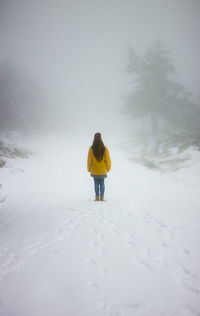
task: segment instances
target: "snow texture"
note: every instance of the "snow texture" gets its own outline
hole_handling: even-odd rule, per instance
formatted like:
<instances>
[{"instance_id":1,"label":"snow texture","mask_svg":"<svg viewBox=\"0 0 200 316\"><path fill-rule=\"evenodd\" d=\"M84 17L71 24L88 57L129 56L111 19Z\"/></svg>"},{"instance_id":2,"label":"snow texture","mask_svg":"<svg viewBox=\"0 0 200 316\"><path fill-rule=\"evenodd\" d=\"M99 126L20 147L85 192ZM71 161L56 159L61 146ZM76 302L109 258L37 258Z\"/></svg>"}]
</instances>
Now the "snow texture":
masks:
<instances>
[{"instance_id":1,"label":"snow texture","mask_svg":"<svg viewBox=\"0 0 200 316\"><path fill-rule=\"evenodd\" d=\"M193 160L183 168L173 173L161 173L130 162L116 144L106 144L109 148L112 161L112 169L106 180L105 202L94 202L93 180L86 171L86 162L89 145L88 140L77 138L52 137L29 139L22 145L34 153L27 159L7 159L5 167L0 169L0 303L0 316L154 316L200 316L200 232L199 221L200 201L199 197L200 191L200 158L198 152L192 154Z\"/></svg>"}]
</instances>

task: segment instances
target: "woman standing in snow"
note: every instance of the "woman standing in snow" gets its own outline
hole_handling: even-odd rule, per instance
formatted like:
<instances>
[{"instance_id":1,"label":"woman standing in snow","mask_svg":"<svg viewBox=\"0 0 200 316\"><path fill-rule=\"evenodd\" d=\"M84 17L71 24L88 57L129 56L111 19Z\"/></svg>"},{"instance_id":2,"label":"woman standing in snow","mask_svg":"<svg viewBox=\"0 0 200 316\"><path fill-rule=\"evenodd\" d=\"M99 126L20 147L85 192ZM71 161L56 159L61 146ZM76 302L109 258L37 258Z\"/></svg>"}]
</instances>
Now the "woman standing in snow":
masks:
<instances>
[{"instance_id":1,"label":"woman standing in snow","mask_svg":"<svg viewBox=\"0 0 200 316\"><path fill-rule=\"evenodd\" d=\"M94 136L94 140L92 145L89 149L88 155L87 166L88 172L90 172L92 177L94 178L95 197L95 201L104 201L104 195L105 187L104 180L107 176L107 172L109 172L111 168L111 161L108 148L104 146L103 141L102 143L101 134L97 132Z\"/></svg>"}]
</instances>

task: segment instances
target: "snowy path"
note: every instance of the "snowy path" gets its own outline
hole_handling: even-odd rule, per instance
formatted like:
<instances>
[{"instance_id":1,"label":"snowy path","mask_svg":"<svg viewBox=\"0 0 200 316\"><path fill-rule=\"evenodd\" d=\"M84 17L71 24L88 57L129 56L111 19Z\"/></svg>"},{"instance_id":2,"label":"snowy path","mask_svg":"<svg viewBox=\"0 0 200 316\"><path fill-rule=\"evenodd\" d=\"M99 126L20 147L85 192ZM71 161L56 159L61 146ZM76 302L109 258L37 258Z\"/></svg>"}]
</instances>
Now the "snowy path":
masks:
<instances>
[{"instance_id":1,"label":"snowy path","mask_svg":"<svg viewBox=\"0 0 200 316\"><path fill-rule=\"evenodd\" d=\"M85 171L86 149L83 156L74 155L76 144L68 144L69 152L64 147L64 142L56 141L56 151L48 150L53 146L48 146L44 151L26 161L20 162L18 169L24 172L15 172L11 169L3 172L9 172L9 180L5 180L6 188L6 200L1 204L0 223L0 316L7 316L69 316L161 316L181 316L200 315L200 240L199 215L200 203L198 199L200 188L194 176L190 177L182 171L178 174L165 176L130 163L125 156L116 149L111 150L113 165L112 172L106 180L106 202L93 202L93 182Z\"/></svg>"}]
</instances>

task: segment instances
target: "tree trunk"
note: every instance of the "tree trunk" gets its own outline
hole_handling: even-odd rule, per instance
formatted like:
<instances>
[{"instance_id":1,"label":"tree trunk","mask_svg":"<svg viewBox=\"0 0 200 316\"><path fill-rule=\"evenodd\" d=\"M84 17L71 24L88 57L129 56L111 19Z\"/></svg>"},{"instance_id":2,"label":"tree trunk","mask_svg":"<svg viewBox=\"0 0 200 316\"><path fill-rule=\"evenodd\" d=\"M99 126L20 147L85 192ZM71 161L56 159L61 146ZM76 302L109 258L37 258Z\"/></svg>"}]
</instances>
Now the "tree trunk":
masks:
<instances>
[{"instance_id":1,"label":"tree trunk","mask_svg":"<svg viewBox=\"0 0 200 316\"><path fill-rule=\"evenodd\" d=\"M149 115L151 116L151 120L152 132L157 134L159 129L159 114L157 112L153 112Z\"/></svg>"},{"instance_id":2,"label":"tree trunk","mask_svg":"<svg viewBox=\"0 0 200 316\"><path fill-rule=\"evenodd\" d=\"M144 134L145 130L145 117L143 115L142 120L142 134Z\"/></svg>"}]
</instances>

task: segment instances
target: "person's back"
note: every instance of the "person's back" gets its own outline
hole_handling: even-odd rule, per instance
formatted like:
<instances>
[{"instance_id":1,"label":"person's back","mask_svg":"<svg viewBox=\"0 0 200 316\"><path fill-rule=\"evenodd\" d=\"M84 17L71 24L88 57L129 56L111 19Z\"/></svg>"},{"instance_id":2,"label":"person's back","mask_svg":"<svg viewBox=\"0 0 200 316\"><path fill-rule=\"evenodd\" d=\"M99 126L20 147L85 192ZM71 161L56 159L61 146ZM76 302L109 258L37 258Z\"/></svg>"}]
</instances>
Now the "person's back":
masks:
<instances>
[{"instance_id":1,"label":"person's back","mask_svg":"<svg viewBox=\"0 0 200 316\"><path fill-rule=\"evenodd\" d=\"M111 168L111 161L108 148L103 144L100 133L96 133L94 137L94 140L92 145L89 149L88 155L87 166L88 171L94 179L95 194L96 196L95 200L97 201L101 200L102 201L104 200L104 196L105 188L104 180L107 176L107 172L109 172Z\"/></svg>"}]
</instances>

